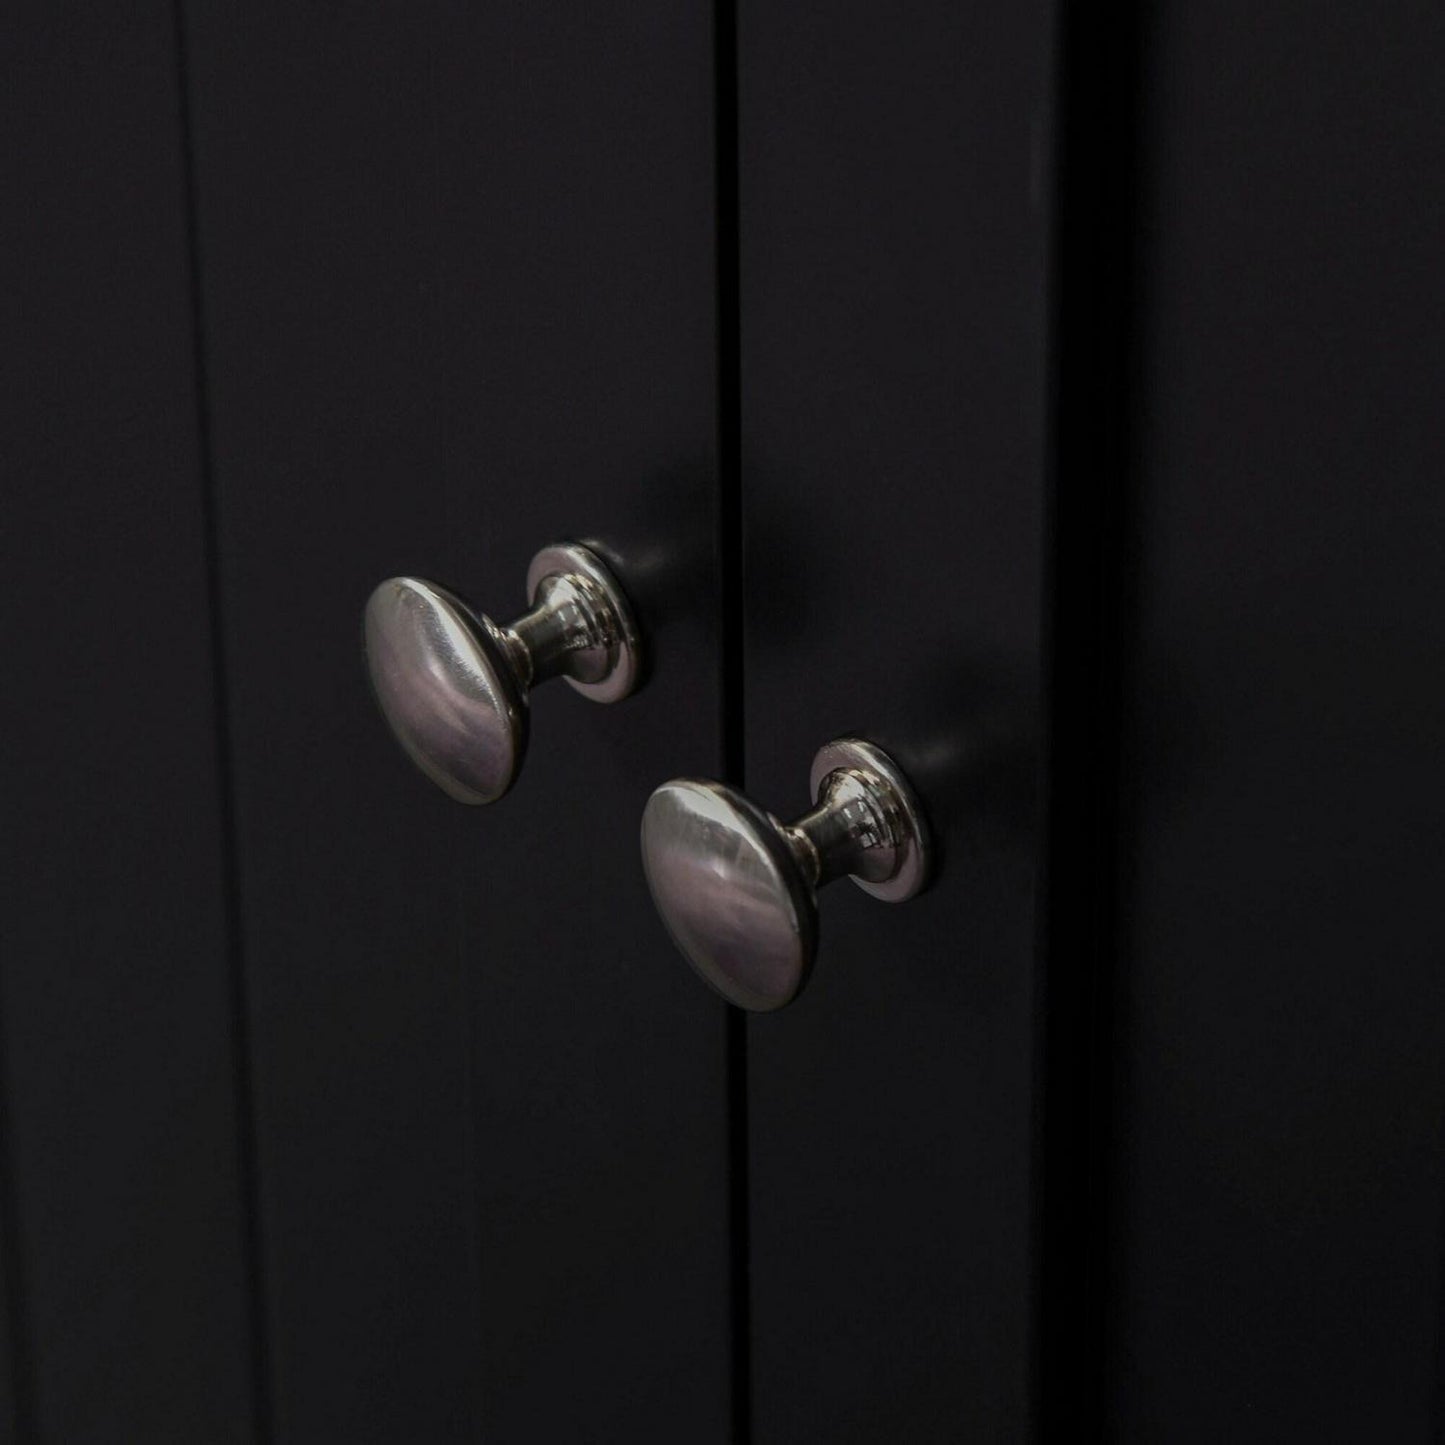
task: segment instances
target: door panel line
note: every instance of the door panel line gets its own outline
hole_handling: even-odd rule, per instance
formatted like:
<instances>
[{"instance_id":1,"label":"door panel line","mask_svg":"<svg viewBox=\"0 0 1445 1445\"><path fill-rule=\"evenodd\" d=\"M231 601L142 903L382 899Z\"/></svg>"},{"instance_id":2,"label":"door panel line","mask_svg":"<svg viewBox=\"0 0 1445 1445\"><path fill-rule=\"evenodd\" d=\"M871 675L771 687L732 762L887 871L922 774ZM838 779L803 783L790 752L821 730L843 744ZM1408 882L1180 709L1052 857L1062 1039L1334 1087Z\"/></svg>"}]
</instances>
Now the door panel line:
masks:
<instances>
[{"instance_id":1,"label":"door panel line","mask_svg":"<svg viewBox=\"0 0 1445 1445\"><path fill-rule=\"evenodd\" d=\"M1036 1211L1035 1418L1040 1438L1102 1439L1107 1434L1104 1387L1110 1353L1107 1168L1111 1071L1116 1067L1118 936L1116 901L1123 656L1130 613L1128 526L1134 513L1129 467L1134 324L1140 309L1136 285L1141 141L1137 122L1143 20L1138 5L1121 6L1108 24L1066 0L1058 14L1055 68L1053 259L1051 269L1051 396L1045 644L1047 834L1042 862L1039 1023L1041 1041Z\"/></svg>"},{"instance_id":2,"label":"door panel line","mask_svg":"<svg viewBox=\"0 0 1445 1445\"><path fill-rule=\"evenodd\" d=\"M720 591L720 682L723 779L738 787L745 787L745 667L743 601L743 491L740 450L740 324L737 0L714 0L714 96L716 220L718 527ZM726 1020L732 1378L732 1436L737 1445L751 1441L751 1292L750 1284L748 1079L746 1015L729 1007Z\"/></svg>"},{"instance_id":3,"label":"door panel line","mask_svg":"<svg viewBox=\"0 0 1445 1445\"><path fill-rule=\"evenodd\" d=\"M193 363L205 560L206 602L214 672L213 696L217 799L221 833L223 893L227 946L226 966L230 996L233 1085L238 1180L244 1216L243 1252L254 1420L258 1445L268 1445L274 1436L264 1231L261 1208L250 1023L235 794L235 761L230 719L230 691L207 353L195 151L184 0L173 0L187 257L193 339Z\"/></svg>"}]
</instances>

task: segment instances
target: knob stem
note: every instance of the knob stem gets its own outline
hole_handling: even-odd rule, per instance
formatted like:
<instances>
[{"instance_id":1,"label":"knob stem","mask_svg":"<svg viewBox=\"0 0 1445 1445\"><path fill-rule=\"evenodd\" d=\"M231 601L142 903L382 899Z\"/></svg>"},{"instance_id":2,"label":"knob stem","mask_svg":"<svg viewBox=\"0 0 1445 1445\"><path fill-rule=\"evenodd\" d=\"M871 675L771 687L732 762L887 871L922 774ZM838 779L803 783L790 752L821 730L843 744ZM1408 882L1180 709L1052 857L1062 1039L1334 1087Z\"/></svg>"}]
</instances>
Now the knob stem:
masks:
<instances>
[{"instance_id":1,"label":"knob stem","mask_svg":"<svg viewBox=\"0 0 1445 1445\"><path fill-rule=\"evenodd\" d=\"M536 554L529 569L528 587L532 608L505 630L514 636L517 648L526 652L531 685L559 676L593 701L612 703L632 694L641 681L642 644L631 609L613 574L592 550L577 544L556 544Z\"/></svg>"},{"instance_id":2,"label":"knob stem","mask_svg":"<svg viewBox=\"0 0 1445 1445\"><path fill-rule=\"evenodd\" d=\"M585 683L596 683L604 680L615 667L621 627L607 597L585 576L570 573L545 577L538 585L539 603L505 629L507 646L525 688L559 675Z\"/></svg>"},{"instance_id":3,"label":"knob stem","mask_svg":"<svg viewBox=\"0 0 1445 1445\"><path fill-rule=\"evenodd\" d=\"M783 829L809 882L816 887L849 875L873 882L884 882L898 871L898 820L890 816L888 793L877 778L852 769L838 769L824 778L819 805Z\"/></svg>"}]
</instances>

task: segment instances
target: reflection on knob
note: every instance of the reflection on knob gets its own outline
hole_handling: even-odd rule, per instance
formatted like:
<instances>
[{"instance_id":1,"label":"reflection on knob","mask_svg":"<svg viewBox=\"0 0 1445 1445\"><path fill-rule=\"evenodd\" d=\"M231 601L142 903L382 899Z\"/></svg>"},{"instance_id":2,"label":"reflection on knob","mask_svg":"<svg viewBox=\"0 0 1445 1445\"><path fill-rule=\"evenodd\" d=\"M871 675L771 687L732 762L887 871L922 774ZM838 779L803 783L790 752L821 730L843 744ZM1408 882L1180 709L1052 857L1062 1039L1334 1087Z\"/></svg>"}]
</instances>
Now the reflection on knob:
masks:
<instances>
[{"instance_id":1,"label":"reflection on knob","mask_svg":"<svg viewBox=\"0 0 1445 1445\"><path fill-rule=\"evenodd\" d=\"M789 1003L805 985L816 953L818 930L816 888L846 874L866 891L889 902L910 899L927 883L931 849L922 810L906 778L885 752L860 738L842 738L821 748L811 771L815 808L792 824L783 824L734 789L712 781L679 778L654 791L642 816L642 849L645 872L655 902L673 940L703 979L733 1004L754 1011L773 1011Z\"/></svg>"},{"instance_id":2,"label":"reflection on knob","mask_svg":"<svg viewBox=\"0 0 1445 1445\"><path fill-rule=\"evenodd\" d=\"M529 689L552 676L564 676L574 688L598 702L616 702L636 690L641 673L641 642L627 598L608 568L591 550L576 544L556 544L536 554L526 580L532 609L509 625L499 625L441 586L418 578L396 577L379 584L365 607L365 649L375 695L392 731L415 764L452 798L467 804L493 803L508 791L520 770L528 742Z\"/></svg>"}]
</instances>

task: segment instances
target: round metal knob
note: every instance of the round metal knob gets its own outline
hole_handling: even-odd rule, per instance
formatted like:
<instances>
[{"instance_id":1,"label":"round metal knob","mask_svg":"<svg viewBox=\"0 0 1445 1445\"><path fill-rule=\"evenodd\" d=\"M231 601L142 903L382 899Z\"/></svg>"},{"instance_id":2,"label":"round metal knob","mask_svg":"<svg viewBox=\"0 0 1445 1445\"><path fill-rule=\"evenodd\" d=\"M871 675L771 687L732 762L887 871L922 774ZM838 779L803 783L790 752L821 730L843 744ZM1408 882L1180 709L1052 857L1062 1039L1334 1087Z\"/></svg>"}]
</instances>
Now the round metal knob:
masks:
<instances>
[{"instance_id":1,"label":"round metal knob","mask_svg":"<svg viewBox=\"0 0 1445 1445\"><path fill-rule=\"evenodd\" d=\"M641 642L627 599L609 569L592 551L574 543L545 547L532 561L526 582L532 609L508 625L499 625L438 584L411 577L395 577L378 585L364 608L365 651L376 698L394 734L415 764L453 799L468 804L492 803L508 792L520 769L528 745L529 689L552 676L564 676L576 690L599 702L615 702L635 691L641 672Z\"/></svg>"},{"instance_id":2,"label":"round metal knob","mask_svg":"<svg viewBox=\"0 0 1445 1445\"><path fill-rule=\"evenodd\" d=\"M652 895L670 935L700 976L732 1004L754 1011L773 1011L792 1001L806 984L816 953L818 933L816 888L845 874L866 891L889 902L913 897L927 882L931 851L922 810L906 778L885 752L860 738L844 738L824 745L813 762L811 784L816 807L790 825L781 822L731 787L712 781L679 778L653 792L641 821L644 869Z\"/></svg>"}]
</instances>

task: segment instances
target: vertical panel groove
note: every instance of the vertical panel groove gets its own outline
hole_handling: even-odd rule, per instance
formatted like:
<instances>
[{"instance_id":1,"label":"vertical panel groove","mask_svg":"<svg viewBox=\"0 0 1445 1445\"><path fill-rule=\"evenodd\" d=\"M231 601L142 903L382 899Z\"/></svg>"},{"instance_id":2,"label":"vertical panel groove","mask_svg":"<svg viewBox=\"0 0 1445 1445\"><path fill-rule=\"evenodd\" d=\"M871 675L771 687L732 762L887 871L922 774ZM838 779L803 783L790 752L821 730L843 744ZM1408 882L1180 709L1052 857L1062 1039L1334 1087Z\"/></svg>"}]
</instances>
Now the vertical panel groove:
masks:
<instances>
[{"instance_id":1,"label":"vertical panel groove","mask_svg":"<svg viewBox=\"0 0 1445 1445\"><path fill-rule=\"evenodd\" d=\"M255 1439L262 1445L273 1439L263 1232L259 1186L251 1050L249 997L246 981L225 629L223 588L208 375L194 139L184 0L174 0L173 7L193 348L193 361L209 630L214 670L213 691L215 748L233 1057L232 1062L238 1173L245 1232L243 1243Z\"/></svg>"},{"instance_id":2,"label":"vertical panel groove","mask_svg":"<svg viewBox=\"0 0 1445 1445\"><path fill-rule=\"evenodd\" d=\"M0 1283L3 1287L4 1330L8 1356L9 1414L13 1440L24 1442L37 1438L37 1423L33 1369L31 1364L18 1208L10 1123L10 1079L5 1041L7 1036L2 994L0 990Z\"/></svg>"},{"instance_id":3,"label":"vertical panel groove","mask_svg":"<svg viewBox=\"0 0 1445 1445\"><path fill-rule=\"evenodd\" d=\"M1038 1229L1034 1413L1040 1437L1077 1440L1107 1437L1103 1385L1108 1355L1106 1168L1117 934L1115 914L1122 663L1127 617L1128 425L1137 210L1137 114L1139 19L1135 5L1120 7L1106 25L1091 8L1062 0L1057 30L1054 137L1055 199L1052 271L1052 346L1045 670L1048 728L1048 831L1043 864L1045 906L1041 913L1040 1068L1036 1225Z\"/></svg>"},{"instance_id":4,"label":"vertical panel groove","mask_svg":"<svg viewBox=\"0 0 1445 1445\"><path fill-rule=\"evenodd\" d=\"M737 787L745 785L745 673L743 609L743 505L740 428L740 331L737 0L715 0L714 18L718 460L722 767L725 779ZM730 1199L732 1386L733 1439L741 1445L751 1440L750 1317L747 1030L745 1013L729 1008L726 1025Z\"/></svg>"}]
</instances>

